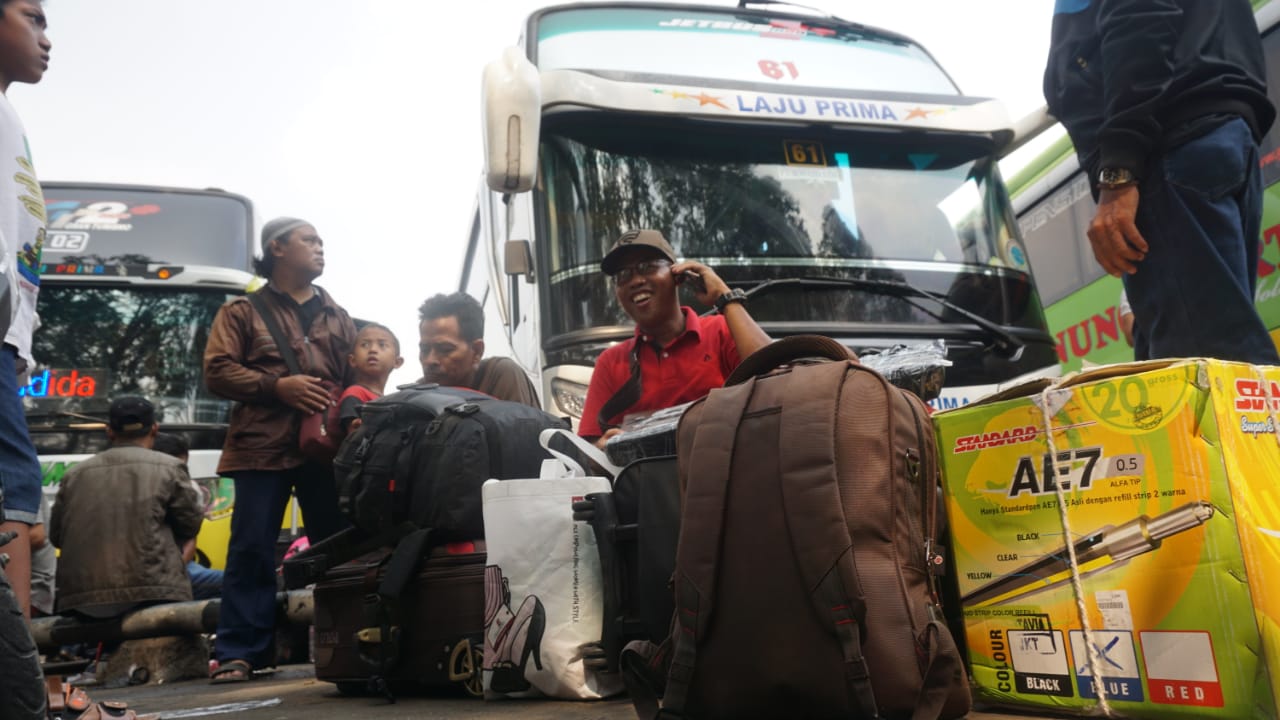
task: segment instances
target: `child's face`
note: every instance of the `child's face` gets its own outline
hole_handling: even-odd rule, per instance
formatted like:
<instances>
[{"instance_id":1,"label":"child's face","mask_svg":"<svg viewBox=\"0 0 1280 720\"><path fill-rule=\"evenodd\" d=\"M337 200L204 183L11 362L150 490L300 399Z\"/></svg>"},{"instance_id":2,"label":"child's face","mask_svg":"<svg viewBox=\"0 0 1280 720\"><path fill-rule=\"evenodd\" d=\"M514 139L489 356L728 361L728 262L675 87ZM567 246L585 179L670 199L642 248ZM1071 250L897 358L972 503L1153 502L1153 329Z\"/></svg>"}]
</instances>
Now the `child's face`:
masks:
<instances>
[{"instance_id":1,"label":"child's face","mask_svg":"<svg viewBox=\"0 0 1280 720\"><path fill-rule=\"evenodd\" d=\"M385 330L378 328L365 328L358 334L353 352L349 357L349 362L359 375L365 377L375 377L384 382L391 372L402 364L403 360L398 354L395 338Z\"/></svg>"},{"instance_id":2,"label":"child's face","mask_svg":"<svg viewBox=\"0 0 1280 720\"><path fill-rule=\"evenodd\" d=\"M4 4L0 23L0 91L5 90L12 82L35 83L39 82L48 66L51 44L45 34L45 16L40 0L12 0Z\"/></svg>"}]
</instances>

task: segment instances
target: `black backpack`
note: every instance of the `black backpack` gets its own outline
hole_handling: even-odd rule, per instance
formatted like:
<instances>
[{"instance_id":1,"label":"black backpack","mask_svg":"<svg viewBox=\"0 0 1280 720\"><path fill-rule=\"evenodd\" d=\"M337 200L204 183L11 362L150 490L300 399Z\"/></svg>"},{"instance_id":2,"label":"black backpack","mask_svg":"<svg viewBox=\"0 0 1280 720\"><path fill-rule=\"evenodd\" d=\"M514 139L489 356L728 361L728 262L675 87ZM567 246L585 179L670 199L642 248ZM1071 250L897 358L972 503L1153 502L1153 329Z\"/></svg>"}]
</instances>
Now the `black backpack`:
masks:
<instances>
[{"instance_id":1,"label":"black backpack","mask_svg":"<svg viewBox=\"0 0 1280 720\"><path fill-rule=\"evenodd\" d=\"M568 421L522 403L505 401L468 389L420 383L362 405L360 426L345 439L333 463L340 507L356 526L318 543L283 564L285 587L298 588L318 581L332 567L379 547L393 547L413 564L424 549L450 541L471 541L484 537L481 488L488 479L538 478L542 460L551 457L538 441L543 429L568 427Z\"/></svg>"},{"instance_id":2,"label":"black backpack","mask_svg":"<svg viewBox=\"0 0 1280 720\"><path fill-rule=\"evenodd\" d=\"M487 479L538 478L542 460L551 457L538 443L543 429L565 427L565 420L520 403L499 400L475 391L431 384L411 386L365 404L361 410L361 425L345 440L334 462L340 506L357 527L374 534L407 522L418 528L432 528L433 541L472 540L484 537L480 488Z\"/></svg>"}]
</instances>

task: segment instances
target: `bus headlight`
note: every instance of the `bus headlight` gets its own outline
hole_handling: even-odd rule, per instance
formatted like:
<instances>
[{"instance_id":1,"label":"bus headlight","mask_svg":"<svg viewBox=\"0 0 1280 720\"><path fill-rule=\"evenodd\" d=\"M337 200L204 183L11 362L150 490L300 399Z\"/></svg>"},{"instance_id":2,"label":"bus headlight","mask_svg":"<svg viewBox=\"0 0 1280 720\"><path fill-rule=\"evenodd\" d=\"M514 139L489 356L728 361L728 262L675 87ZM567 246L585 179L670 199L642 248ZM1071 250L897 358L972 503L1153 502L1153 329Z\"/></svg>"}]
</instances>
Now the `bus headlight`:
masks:
<instances>
[{"instance_id":1,"label":"bus headlight","mask_svg":"<svg viewBox=\"0 0 1280 720\"><path fill-rule=\"evenodd\" d=\"M574 418L582 418L588 386L558 377L553 377L550 382L551 393L557 408L562 412Z\"/></svg>"}]
</instances>

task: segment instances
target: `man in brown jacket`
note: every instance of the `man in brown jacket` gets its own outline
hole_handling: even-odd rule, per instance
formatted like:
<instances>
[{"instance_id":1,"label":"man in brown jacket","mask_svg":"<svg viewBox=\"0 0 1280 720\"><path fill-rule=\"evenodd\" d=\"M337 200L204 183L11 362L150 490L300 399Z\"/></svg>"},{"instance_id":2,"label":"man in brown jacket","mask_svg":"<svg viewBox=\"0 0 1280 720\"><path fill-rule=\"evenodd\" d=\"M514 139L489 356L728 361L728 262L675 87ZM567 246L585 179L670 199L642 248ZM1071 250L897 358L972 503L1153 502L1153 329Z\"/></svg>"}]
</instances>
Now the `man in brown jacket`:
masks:
<instances>
[{"instance_id":1,"label":"man in brown jacket","mask_svg":"<svg viewBox=\"0 0 1280 720\"><path fill-rule=\"evenodd\" d=\"M204 355L204 373L209 391L235 401L217 472L235 480L235 498L215 653L220 665L213 675L214 682L234 682L250 679L252 669L274 664L275 591L275 545L291 491L296 495L310 543L315 544L347 526L338 506L331 463L303 457L298 450L299 427L303 415L323 410L329 401L321 380L345 386L352 382L348 357L357 333L350 316L321 288L312 284L324 271L323 242L312 225L296 218L277 218L263 226L261 259L256 261L256 271L270 282L258 292L297 358L303 374L291 375L270 331L247 297L236 298L223 305L214 321Z\"/></svg>"},{"instance_id":2,"label":"man in brown jacket","mask_svg":"<svg viewBox=\"0 0 1280 720\"><path fill-rule=\"evenodd\" d=\"M139 396L117 397L110 406L108 434L113 446L72 467L63 478L50 518L49 536L62 553L58 562L56 606L59 613L71 611L97 618L114 617L143 604L192 600L191 587L178 544L196 537L204 518L200 495L180 460L151 450L158 427L152 403Z\"/></svg>"}]
</instances>

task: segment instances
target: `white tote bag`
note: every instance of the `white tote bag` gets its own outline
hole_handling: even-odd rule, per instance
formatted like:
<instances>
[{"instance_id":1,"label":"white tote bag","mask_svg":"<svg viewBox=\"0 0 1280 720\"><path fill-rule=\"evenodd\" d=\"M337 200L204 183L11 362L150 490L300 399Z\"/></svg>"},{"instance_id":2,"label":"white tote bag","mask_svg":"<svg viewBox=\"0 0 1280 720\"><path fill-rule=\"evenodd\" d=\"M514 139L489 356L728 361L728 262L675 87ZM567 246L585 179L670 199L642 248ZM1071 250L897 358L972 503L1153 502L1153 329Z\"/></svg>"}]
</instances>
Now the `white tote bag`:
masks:
<instances>
[{"instance_id":1,"label":"white tote bag","mask_svg":"<svg viewBox=\"0 0 1280 720\"><path fill-rule=\"evenodd\" d=\"M624 688L618 675L600 675L584 666L583 645L600 642L603 618L603 580L594 532L588 523L573 521L572 503L590 493L610 492L611 480L605 477L588 477L577 462L549 448L555 459L544 460L540 479L489 481L483 486L483 510L488 558L485 576L485 631L483 672L486 697L542 695L570 699L596 699L616 694ZM618 472L599 450L564 430L545 430L539 438L545 448L556 434L566 436L610 473Z\"/></svg>"}]
</instances>

